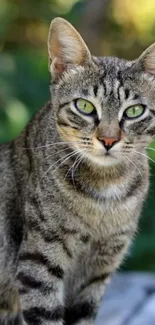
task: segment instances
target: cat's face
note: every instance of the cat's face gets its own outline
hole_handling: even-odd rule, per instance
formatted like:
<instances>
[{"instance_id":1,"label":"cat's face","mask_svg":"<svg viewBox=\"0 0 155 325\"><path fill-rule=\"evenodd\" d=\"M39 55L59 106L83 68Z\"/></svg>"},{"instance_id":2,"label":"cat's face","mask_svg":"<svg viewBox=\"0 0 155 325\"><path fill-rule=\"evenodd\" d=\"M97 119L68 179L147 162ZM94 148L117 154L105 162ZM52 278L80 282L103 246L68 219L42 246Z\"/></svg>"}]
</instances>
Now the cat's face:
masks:
<instances>
[{"instance_id":1,"label":"cat's face","mask_svg":"<svg viewBox=\"0 0 155 325\"><path fill-rule=\"evenodd\" d=\"M71 37L76 37L77 42L77 32L71 28L69 24L65 22L65 29L63 25L63 33L66 33L66 43L61 44L62 47L67 45L67 36L69 39L68 48L61 50L60 57L58 57L58 51L60 47L61 40L57 44L56 58L51 57L53 61L51 71L55 70L55 81L53 85L53 97L57 127L59 133L63 141L68 143L68 145L90 161L96 164L106 166L111 166L127 160L134 162L139 159L155 134L155 77L153 73L155 69L150 61L150 51L142 56L139 60L132 62L125 61L115 58L92 58L84 43L80 44L79 53L83 48L84 53L81 57L82 62L74 62L77 53L73 53L74 60L70 63L71 57ZM57 27L57 34L61 31L60 24L65 21L61 20ZM78 43L74 44L75 50L79 45L80 39L78 39ZM149 71L144 71L144 62ZM64 59L65 53L67 56L66 63ZM146 59L146 54L149 58L149 63ZM155 55L155 49L152 47L154 53Z\"/></svg>"}]
</instances>

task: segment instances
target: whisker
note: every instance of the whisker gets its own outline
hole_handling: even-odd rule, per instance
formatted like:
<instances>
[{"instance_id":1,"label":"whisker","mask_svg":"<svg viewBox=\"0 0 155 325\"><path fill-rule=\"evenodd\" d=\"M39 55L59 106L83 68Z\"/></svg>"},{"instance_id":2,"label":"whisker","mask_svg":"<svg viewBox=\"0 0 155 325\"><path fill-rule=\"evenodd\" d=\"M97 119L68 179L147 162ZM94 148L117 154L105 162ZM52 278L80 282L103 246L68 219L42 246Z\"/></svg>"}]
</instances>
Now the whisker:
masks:
<instances>
[{"instance_id":1,"label":"whisker","mask_svg":"<svg viewBox=\"0 0 155 325\"><path fill-rule=\"evenodd\" d=\"M66 175L65 176L65 180L67 176L70 171L71 171L71 175L74 188L75 186L75 184L73 174L73 169L75 165L77 162L78 160L79 162L80 157L77 157L77 158L70 168L69 169Z\"/></svg>"},{"instance_id":2,"label":"whisker","mask_svg":"<svg viewBox=\"0 0 155 325\"><path fill-rule=\"evenodd\" d=\"M66 151L68 148L63 148L65 149L62 149L58 151L53 153L53 152L49 154L51 155L47 155L48 158L53 157L57 155L62 152Z\"/></svg>"},{"instance_id":3,"label":"whisker","mask_svg":"<svg viewBox=\"0 0 155 325\"><path fill-rule=\"evenodd\" d=\"M77 163L78 166L78 164L81 159L81 157L78 158L80 159L76 159L76 160L72 167L71 171L71 175L74 188L76 188L75 182L74 178L75 172L77 168L74 170L74 169Z\"/></svg>"},{"instance_id":4,"label":"whisker","mask_svg":"<svg viewBox=\"0 0 155 325\"><path fill-rule=\"evenodd\" d=\"M68 158L68 159L78 153L76 152L72 152L74 153L70 153L62 157L52 164L46 171L42 176L40 180L41 183L41 181L50 170L56 165L57 165L58 162L63 160L63 164L65 162L67 158ZM55 168L57 168L61 165L59 165Z\"/></svg>"},{"instance_id":5,"label":"whisker","mask_svg":"<svg viewBox=\"0 0 155 325\"><path fill-rule=\"evenodd\" d=\"M146 147L144 148L150 150L155 151L155 148L150 147Z\"/></svg>"},{"instance_id":6,"label":"whisker","mask_svg":"<svg viewBox=\"0 0 155 325\"><path fill-rule=\"evenodd\" d=\"M36 189L37 190L42 180L49 171L60 161L60 165L59 163L54 170L51 172L54 172L61 166L70 158L74 156L80 152L77 150L73 152L66 155L67 156L62 157L59 159L47 169L45 173L44 173L39 181L37 186Z\"/></svg>"},{"instance_id":7,"label":"whisker","mask_svg":"<svg viewBox=\"0 0 155 325\"><path fill-rule=\"evenodd\" d=\"M66 174L65 175L65 180L67 176L73 167L74 165L77 161L77 160L79 157L77 157L77 158L75 161L68 170Z\"/></svg>"},{"instance_id":8,"label":"whisker","mask_svg":"<svg viewBox=\"0 0 155 325\"><path fill-rule=\"evenodd\" d=\"M45 146L30 147L19 147L17 148L24 149L29 149L27 150L35 149L39 149L51 147L57 145L64 145L74 143L81 143L78 141L70 141L66 142L59 142L43 145Z\"/></svg>"},{"instance_id":9,"label":"whisker","mask_svg":"<svg viewBox=\"0 0 155 325\"><path fill-rule=\"evenodd\" d=\"M76 164L73 166L72 171L72 177L74 188L76 188L75 181L74 180L74 176L77 169L80 164L84 158L85 157L79 157L81 158L77 160L79 161L76 160Z\"/></svg>"},{"instance_id":10,"label":"whisker","mask_svg":"<svg viewBox=\"0 0 155 325\"><path fill-rule=\"evenodd\" d=\"M53 164L48 169L44 174L46 174L47 171L48 173L49 169L51 169L55 164L56 166L51 172L52 174L60 167L65 163L68 159L76 154L78 154L78 152L75 152L73 153L68 157L64 160L63 159L67 156L65 156L58 160ZM50 176L50 180L54 179L54 174L51 178ZM42 176L38 185L40 184L40 183L43 178L43 176ZM56 165L56 164L59 160L60 162L60 164Z\"/></svg>"},{"instance_id":11,"label":"whisker","mask_svg":"<svg viewBox=\"0 0 155 325\"><path fill-rule=\"evenodd\" d=\"M142 153L137 151L133 150L134 152L139 154L145 157L151 161L155 163L155 160L154 160L145 154Z\"/></svg>"},{"instance_id":12,"label":"whisker","mask_svg":"<svg viewBox=\"0 0 155 325\"><path fill-rule=\"evenodd\" d=\"M76 163L78 163L81 158L81 156L77 157L77 158L70 168L68 170L65 176L65 180L67 176L71 170L75 167ZM88 150L80 150L83 152L88 152ZM82 158L83 158L83 157L82 156Z\"/></svg>"},{"instance_id":13,"label":"whisker","mask_svg":"<svg viewBox=\"0 0 155 325\"><path fill-rule=\"evenodd\" d=\"M140 170L136 165L134 162L133 164L133 162L128 156L124 155L135 167L138 171L142 178L142 174Z\"/></svg>"}]
</instances>

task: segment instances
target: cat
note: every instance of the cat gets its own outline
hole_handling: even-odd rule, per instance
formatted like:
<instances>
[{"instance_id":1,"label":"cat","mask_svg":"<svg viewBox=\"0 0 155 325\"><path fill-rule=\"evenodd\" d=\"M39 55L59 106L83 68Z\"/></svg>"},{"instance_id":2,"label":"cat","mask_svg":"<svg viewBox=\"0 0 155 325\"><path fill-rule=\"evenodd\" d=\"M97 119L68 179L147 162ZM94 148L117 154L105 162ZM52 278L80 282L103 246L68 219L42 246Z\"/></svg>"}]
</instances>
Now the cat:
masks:
<instances>
[{"instance_id":1,"label":"cat","mask_svg":"<svg viewBox=\"0 0 155 325\"><path fill-rule=\"evenodd\" d=\"M49 68L52 78L51 89L51 100L36 114L17 139L1 146L0 153L0 317L0 324L37 325L93 325L107 283L122 261L137 230L138 220L149 188L149 170L146 149L155 134L155 44L151 45L137 60L129 61L113 57L93 57L79 34L70 23L61 18L55 18L51 23L48 40Z\"/></svg>"}]
</instances>

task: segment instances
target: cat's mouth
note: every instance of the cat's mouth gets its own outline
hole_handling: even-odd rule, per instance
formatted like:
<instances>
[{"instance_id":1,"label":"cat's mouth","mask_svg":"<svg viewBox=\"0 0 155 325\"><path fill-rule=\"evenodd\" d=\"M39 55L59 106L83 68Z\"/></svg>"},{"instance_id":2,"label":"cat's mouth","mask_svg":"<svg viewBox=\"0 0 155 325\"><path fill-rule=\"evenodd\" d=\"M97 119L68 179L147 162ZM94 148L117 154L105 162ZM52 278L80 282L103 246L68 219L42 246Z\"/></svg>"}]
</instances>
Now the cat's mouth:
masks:
<instances>
[{"instance_id":1,"label":"cat's mouth","mask_svg":"<svg viewBox=\"0 0 155 325\"><path fill-rule=\"evenodd\" d=\"M96 154L92 154L88 153L88 159L89 159L94 163L101 166L111 166L116 165L120 163L122 159L121 160L121 155L117 153L117 154L113 152L107 151L108 152L104 152Z\"/></svg>"}]
</instances>

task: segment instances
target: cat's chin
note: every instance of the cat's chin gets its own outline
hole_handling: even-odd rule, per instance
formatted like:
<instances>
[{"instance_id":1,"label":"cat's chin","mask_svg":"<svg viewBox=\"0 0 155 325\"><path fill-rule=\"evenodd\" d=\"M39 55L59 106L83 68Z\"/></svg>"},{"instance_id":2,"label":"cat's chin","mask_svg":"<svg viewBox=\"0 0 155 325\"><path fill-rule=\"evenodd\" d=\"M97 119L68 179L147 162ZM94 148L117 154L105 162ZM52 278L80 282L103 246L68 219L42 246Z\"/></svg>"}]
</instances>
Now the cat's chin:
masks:
<instances>
[{"instance_id":1,"label":"cat's chin","mask_svg":"<svg viewBox=\"0 0 155 325\"><path fill-rule=\"evenodd\" d=\"M89 156L89 158L93 163L98 165L101 166L106 166L108 167L120 164L121 160L117 157L116 157L109 155L105 155L103 156Z\"/></svg>"}]
</instances>

